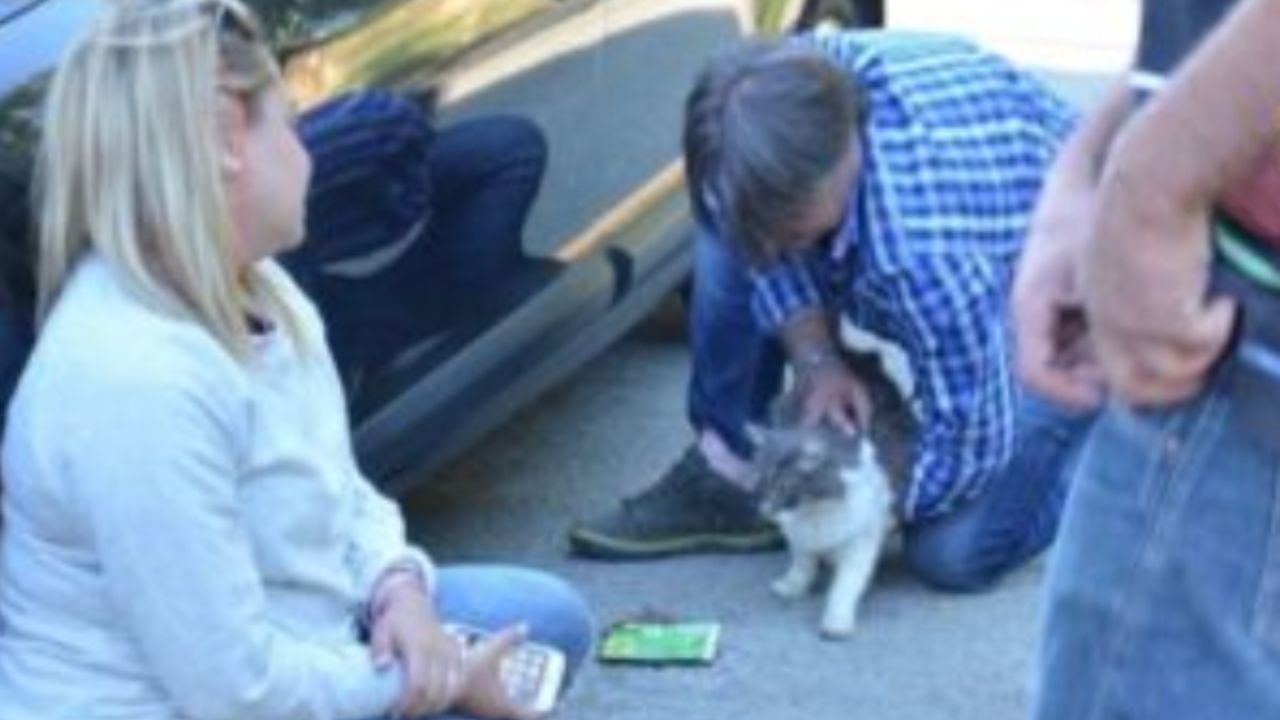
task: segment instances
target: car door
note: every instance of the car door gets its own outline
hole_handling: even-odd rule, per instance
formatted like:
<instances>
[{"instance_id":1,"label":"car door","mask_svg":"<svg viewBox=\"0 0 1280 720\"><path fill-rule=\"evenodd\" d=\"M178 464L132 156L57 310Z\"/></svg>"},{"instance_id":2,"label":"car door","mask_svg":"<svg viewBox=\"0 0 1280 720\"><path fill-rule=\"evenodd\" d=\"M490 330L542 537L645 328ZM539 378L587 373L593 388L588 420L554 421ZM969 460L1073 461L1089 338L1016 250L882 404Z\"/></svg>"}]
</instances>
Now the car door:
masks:
<instances>
[{"instance_id":1,"label":"car door","mask_svg":"<svg viewBox=\"0 0 1280 720\"><path fill-rule=\"evenodd\" d=\"M628 188L645 188L650 197L667 197L669 224L683 224L685 233L656 233L621 240L614 249L617 266L625 271L620 292L649 286L649 276L666 272L675 264L688 265L690 215L683 185L680 142L685 98L708 58L753 37L781 33L793 26L805 6L803 0L605 0L606 35L601 58L602 74L609 78L600 105L605 110L593 132L599 134L602 151L592 175L596 192L616 202Z\"/></svg>"}]
</instances>

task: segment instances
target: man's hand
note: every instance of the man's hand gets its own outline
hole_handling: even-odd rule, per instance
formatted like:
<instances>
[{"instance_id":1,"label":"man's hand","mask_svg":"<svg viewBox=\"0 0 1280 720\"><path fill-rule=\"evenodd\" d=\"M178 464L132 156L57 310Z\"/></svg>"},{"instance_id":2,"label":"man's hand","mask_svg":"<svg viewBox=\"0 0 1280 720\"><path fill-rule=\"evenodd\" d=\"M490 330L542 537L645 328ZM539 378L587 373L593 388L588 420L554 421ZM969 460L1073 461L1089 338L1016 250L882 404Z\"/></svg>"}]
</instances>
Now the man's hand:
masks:
<instances>
[{"instance_id":1,"label":"man's hand","mask_svg":"<svg viewBox=\"0 0 1280 720\"><path fill-rule=\"evenodd\" d=\"M844 432L851 434L869 426L873 410L869 394L865 386L833 352L830 357L819 363L798 369L798 386L801 398L800 417L802 425L811 426L826 423Z\"/></svg>"},{"instance_id":2,"label":"man's hand","mask_svg":"<svg viewBox=\"0 0 1280 720\"><path fill-rule=\"evenodd\" d=\"M464 654L461 642L443 629L420 582L400 582L390 589L371 627L371 651L378 667L385 667L395 660L400 660L404 679L401 699L394 710L397 717L418 717L438 714L455 705L462 690L464 679Z\"/></svg>"},{"instance_id":3,"label":"man's hand","mask_svg":"<svg viewBox=\"0 0 1280 720\"><path fill-rule=\"evenodd\" d=\"M466 658L466 684L458 706L469 715L494 720L534 720L540 716L528 708L514 703L501 679L501 665L504 658L525 640L527 632L523 626L507 628L486 638L468 650Z\"/></svg>"},{"instance_id":4,"label":"man's hand","mask_svg":"<svg viewBox=\"0 0 1280 720\"><path fill-rule=\"evenodd\" d=\"M1082 294L1078 279L1078 267L1085 246L1092 240L1097 212L1099 174L1109 144L1130 110L1129 88L1121 81L1065 144L1048 177L1033 216L1025 248L1019 263L1012 295L1018 370L1026 384L1047 396L1069 406L1085 408L1100 404L1104 391L1103 376L1092 347Z\"/></svg>"},{"instance_id":5,"label":"man's hand","mask_svg":"<svg viewBox=\"0 0 1280 720\"><path fill-rule=\"evenodd\" d=\"M1164 405L1184 400L1199 390L1212 364L1221 356L1232 332L1236 309L1234 301L1224 297L1209 298L1211 240L1208 209L1158 207L1153 211L1146 206L1160 200L1141 197L1145 189L1123 176L1110 178L1099 206L1097 237L1085 250L1081 272L1098 353L1111 387L1123 400L1140 405Z\"/></svg>"},{"instance_id":6,"label":"man's hand","mask_svg":"<svg viewBox=\"0 0 1280 720\"><path fill-rule=\"evenodd\" d=\"M1019 263L1013 290L1013 303L1018 369L1024 381L1039 392L1068 406L1087 408L1099 405L1104 391L1101 370L1096 361L1088 332L1088 322L1076 275L1078 256L1090 224L1087 218L1092 214L1093 188L1079 188L1080 196L1042 199L1055 212L1077 212L1075 223L1038 222L1033 225L1026 249Z\"/></svg>"},{"instance_id":7,"label":"man's hand","mask_svg":"<svg viewBox=\"0 0 1280 720\"><path fill-rule=\"evenodd\" d=\"M813 308L791 318L781 330L781 338L796 374L800 401L799 413L801 423L810 426L826 423L839 430L851 434L870 423L872 411L870 397L864 385L850 372L838 354L831 326L833 321L824 308Z\"/></svg>"},{"instance_id":8,"label":"man's hand","mask_svg":"<svg viewBox=\"0 0 1280 720\"><path fill-rule=\"evenodd\" d=\"M1241 1L1199 44L1195 52L1183 59L1170 81L1127 126L1115 142L1102 183L1098 212L1098 235L1085 258L1081 276L1100 359L1116 394L1136 404L1168 404L1194 395L1230 340L1237 309L1233 300L1208 295L1211 246L1208 226L1211 206L1245 189L1234 188L1276 143L1276 108L1280 106L1280 86L1275 73L1280 53L1274 30L1280 22L1280 1ZM1271 181L1264 176L1253 179L1262 188Z\"/></svg>"}]
</instances>

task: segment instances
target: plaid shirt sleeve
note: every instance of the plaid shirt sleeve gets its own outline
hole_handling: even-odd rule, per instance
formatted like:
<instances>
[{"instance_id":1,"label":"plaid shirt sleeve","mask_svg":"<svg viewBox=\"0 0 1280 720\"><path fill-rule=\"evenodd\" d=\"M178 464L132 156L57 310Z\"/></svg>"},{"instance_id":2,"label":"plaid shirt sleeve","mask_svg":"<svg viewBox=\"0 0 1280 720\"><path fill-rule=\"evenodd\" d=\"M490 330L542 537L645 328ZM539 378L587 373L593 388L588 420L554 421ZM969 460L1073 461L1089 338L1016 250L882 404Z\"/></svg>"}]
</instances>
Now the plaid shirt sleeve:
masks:
<instances>
[{"instance_id":1,"label":"plaid shirt sleeve","mask_svg":"<svg viewBox=\"0 0 1280 720\"><path fill-rule=\"evenodd\" d=\"M896 283L896 302L901 312L898 319L915 375L924 428L910 490L904 504L909 519L923 519L942 515L980 490L987 479L1008 463L1013 452L1015 395L1009 356L1010 338L1004 318L1005 297L1002 271L982 258L946 255L921 258L914 271Z\"/></svg>"},{"instance_id":2,"label":"plaid shirt sleeve","mask_svg":"<svg viewBox=\"0 0 1280 720\"><path fill-rule=\"evenodd\" d=\"M768 332L777 332L791 319L799 314L827 306L828 300L826 290L819 280L819 259L812 254L787 256L772 266L752 273L753 291L752 307L758 324Z\"/></svg>"}]
</instances>

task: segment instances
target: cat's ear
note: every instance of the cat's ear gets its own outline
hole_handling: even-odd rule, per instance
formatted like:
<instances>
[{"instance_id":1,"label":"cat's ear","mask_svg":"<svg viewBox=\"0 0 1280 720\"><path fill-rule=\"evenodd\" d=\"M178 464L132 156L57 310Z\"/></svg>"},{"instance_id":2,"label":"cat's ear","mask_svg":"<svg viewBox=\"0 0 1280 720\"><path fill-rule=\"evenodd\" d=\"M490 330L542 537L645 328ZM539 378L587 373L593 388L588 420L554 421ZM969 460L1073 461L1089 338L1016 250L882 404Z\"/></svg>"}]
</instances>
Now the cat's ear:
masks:
<instances>
[{"instance_id":1,"label":"cat's ear","mask_svg":"<svg viewBox=\"0 0 1280 720\"><path fill-rule=\"evenodd\" d=\"M821 457L827 453L829 443L823 432L819 431L805 433L800 448L802 454L806 457Z\"/></svg>"},{"instance_id":2,"label":"cat's ear","mask_svg":"<svg viewBox=\"0 0 1280 720\"><path fill-rule=\"evenodd\" d=\"M827 460L830 450L830 444L821 432L807 432L800 445L797 465L800 470L807 473L817 471Z\"/></svg>"},{"instance_id":3,"label":"cat's ear","mask_svg":"<svg viewBox=\"0 0 1280 720\"><path fill-rule=\"evenodd\" d=\"M874 465L878 463L877 451L873 443L869 441L865 440L859 443L859 448L858 453L860 462L868 466Z\"/></svg>"},{"instance_id":4,"label":"cat's ear","mask_svg":"<svg viewBox=\"0 0 1280 720\"><path fill-rule=\"evenodd\" d=\"M865 460L865 451L871 447L871 443L866 441L866 435L860 431L851 434L835 429L829 429L825 434L825 439L829 446L829 452L841 465L853 466Z\"/></svg>"}]
</instances>

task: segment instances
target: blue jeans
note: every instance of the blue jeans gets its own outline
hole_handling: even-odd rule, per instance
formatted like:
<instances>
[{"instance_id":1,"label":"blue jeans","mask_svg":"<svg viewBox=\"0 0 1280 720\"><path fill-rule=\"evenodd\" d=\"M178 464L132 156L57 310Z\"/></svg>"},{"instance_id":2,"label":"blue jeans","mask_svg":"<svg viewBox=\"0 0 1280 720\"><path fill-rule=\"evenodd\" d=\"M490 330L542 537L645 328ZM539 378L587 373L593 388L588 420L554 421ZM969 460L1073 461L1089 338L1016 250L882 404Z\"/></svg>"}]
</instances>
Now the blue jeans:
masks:
<instances>
[{"instance_id":1,"label":"blue jeans","mask_svg":"<svg viewBox=\"0 0 1280 720\"><path fill-rule=\"evenodd\" d=\"M979 495L945 516L909 524L904 531L904 550L907 566L919 579L938 589L956 592L974 592L987 589L1008 572L1037 556L1053 542L1058 531L1079 450L1095 420L1094 413L1073 413L1025 390L1015 418L1015 443L1013 455L1002 470L989 479Z\"/></svg>"},{"instance_id":2,"label":"blue jeans","mask_svg":"<svg viewBox=\"0 0 1280 720\"><path fill-rule=\"evenodd\" d=\"M1016 419L1014 456L1001 472L989 480L983 492L947 516L913 524L906 529L906 561L913 573L933 587L954 591L975 591L987 588L1007 572L1038 554L1053 541L1064 502L1072 461L1093 421L1093 415L1068 412L1025 392ZM741 457L751 456L751 444L745 433L746 425L765 418L769 403L781 389L786 359L780 344L756 324L751 307L752 290L747 267L727 243L703 229L696 240L690 332L693 354L693 372L688 394L688 412L695 431L712 430Z\"/></svg>"},{"instance_id":3,"label":"blue jeans","mask_svg":"<svg viewBox=\"0 0 1280 720\"><path fill-rule=\"evenodd\" d=\"M696 430L713 430L740 458L752 455L752 445L745 432L748 423L760 423L767 415L769 403L781 390L785 366L785 355L780 344L757 324L751 308L752 288L745 260L736 254L728 243L700 227L694 244L694 271L689 319L689 334L693 358L693 372L688 389L687 406L690 421Z\"/></svg>"},{"instance_id":4,"label":"blue jeans","mask_svg":"<svg viewBox=\"0 0 1280 720\"><path fill-rule=\"evenodd\" d=\"M1051 566L1035 713L1037 720L1280 718L1280 430L1280 296L1258 301L1259 290L1244 300L1245 319L1238 344L1197 397L1174 408L1140 411L1115 405L1107 410L1086 448Z\"/></svg>"},{"instance_id":5,"label":"blue jeans","mask_svg":"<svg viewBox=\"0 0 1280 720\"><path fill-rule=\"evenodd\" d=\"M439 573L435 600L441 618L486 630L495 631L522 622L528 622L531 640L556 647L566 654L566 678L571 678L591 651L594 635L593 619L581 595L564 581L540 571L507 566L462 566L442 568ZM469 715L448 714L433 716L428 720L470 720Z\"/></svg>"}]
</instances>

